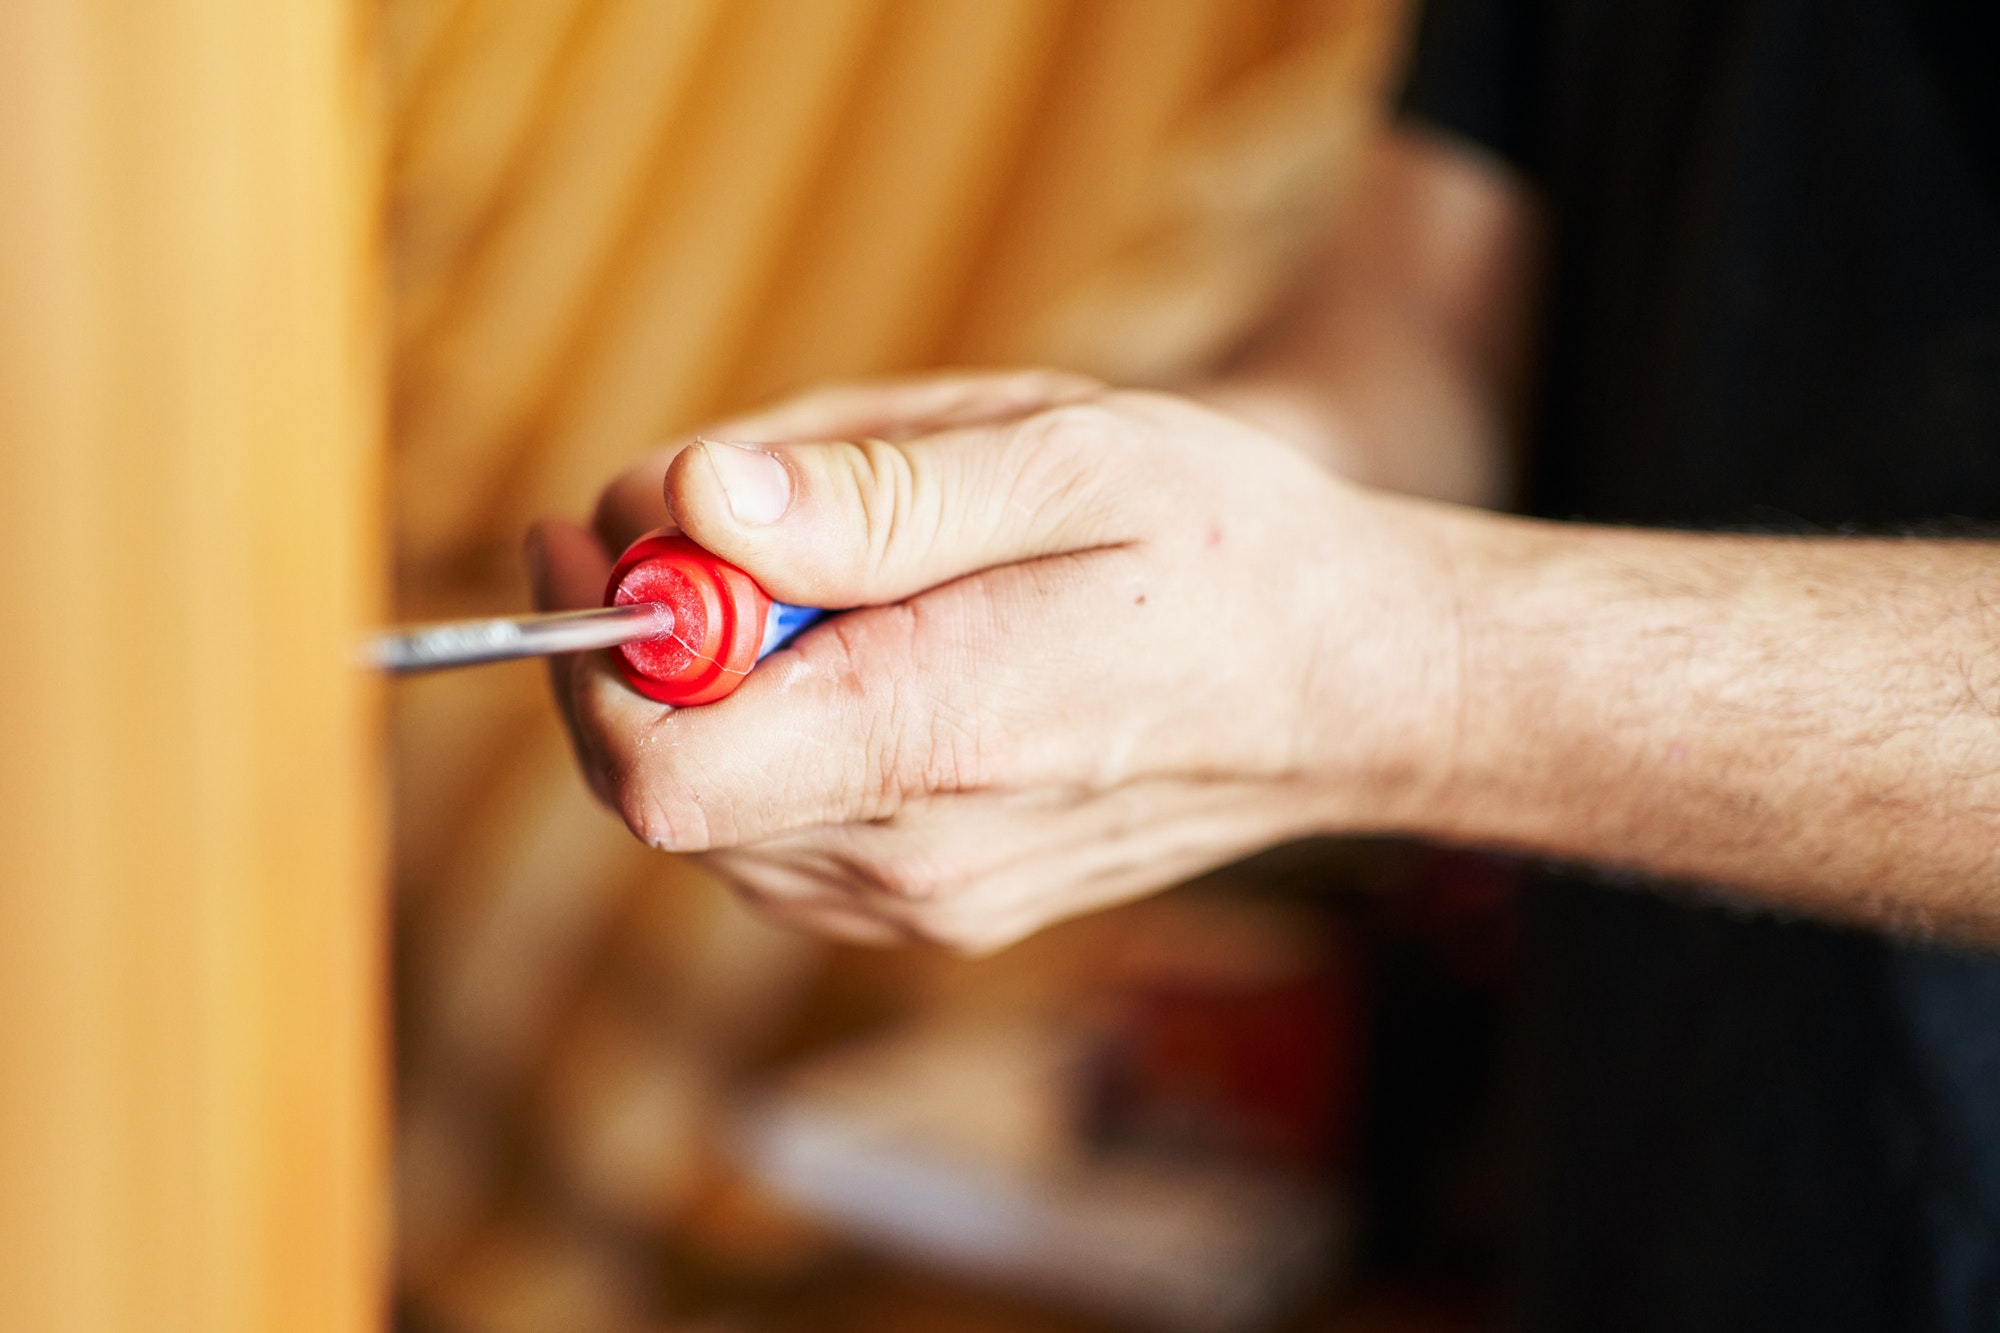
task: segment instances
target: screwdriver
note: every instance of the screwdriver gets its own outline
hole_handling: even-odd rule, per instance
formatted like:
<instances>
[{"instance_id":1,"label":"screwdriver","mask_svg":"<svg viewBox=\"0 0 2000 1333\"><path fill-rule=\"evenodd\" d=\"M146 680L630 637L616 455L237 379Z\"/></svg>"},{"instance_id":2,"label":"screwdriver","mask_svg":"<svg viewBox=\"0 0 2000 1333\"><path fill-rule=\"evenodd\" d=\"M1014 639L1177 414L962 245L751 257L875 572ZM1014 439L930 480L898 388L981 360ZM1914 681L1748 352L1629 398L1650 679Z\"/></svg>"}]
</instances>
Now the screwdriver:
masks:
<instances>
[{"instance_id":1,"label":"screwdriver","mask_svg":"<svg viewBox=\"0 0 2000 1333\"><path fill-rule=\"evenodd\" d=\"M683 536L659 529L633 542L613 566L602 608L405 627L379 634L369 641L364 654L370 665L393 673L410 673L561 653L611 648L622 677L638 692L661 703L686 707L720 700L736 688L757 661L780 648L828 613L775 601L743 570L710 554Z\"/></svg>"},{"instance_id":2,"label":"screwdriver","mask_svg":"<svg viewBox=\"0 0 2000 1333\"><path fill-rule=\"evenodd\" d=\"M366 652L368 664L384 671L403 674L513 660L524 657L612 648L634 641L672 635L675 617L665 604L646 602L565 612L465 620L406 627L380 633L370 640Z\"/></svg>"}]
</instances>

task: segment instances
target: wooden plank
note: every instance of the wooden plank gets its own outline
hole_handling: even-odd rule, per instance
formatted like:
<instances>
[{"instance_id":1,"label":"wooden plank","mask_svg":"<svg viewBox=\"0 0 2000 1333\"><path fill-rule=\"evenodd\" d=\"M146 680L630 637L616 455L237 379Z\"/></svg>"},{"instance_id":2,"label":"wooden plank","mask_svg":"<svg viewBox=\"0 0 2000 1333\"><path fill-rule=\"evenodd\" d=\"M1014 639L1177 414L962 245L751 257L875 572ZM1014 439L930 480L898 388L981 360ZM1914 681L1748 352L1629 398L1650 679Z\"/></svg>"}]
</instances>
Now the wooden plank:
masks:
<instances>
[{"instance_id":1,"label":"wooden plank","mask_svg":"<svg viewBox=\"0 0 2000 1333\"><path fill-rule=\"evenodd\" d=\"M389 161L388 208L395 301L392 312L399 347L425 327L447 301L469 242L495 202L542 103L550 76L588 0L467 0L440 37L420 85L406 94L411 102L395 123Z\"/></svg>"},{"instance_id":2,"label":"wooden plank","mask_svg":"<svg viewBox=\"0 0 2000 1333\"><path fill-rule=\"evenodd\" d=\"M498 1124L508 1115L568 1014L622 900L655 858L586 793L553 720L546 712L529 722L523 744L500 760L501 773L461 829L404 942L412 983L400 998L407 1078L401 1089L398 1174L398 1267L407 1282L427 1283L460 1247L489 1210L501 1181L489 1152Z\"/></svg>"},{"instance_id":3,"label":"wooden plank","mask_svg":"<svg viewBox=\"0 0 2000 1333\"><path fill-rule=\"evenodd\" d=\"M1312 36L1266 58L1207 97L1152 155L1144 188L1120 242L1020 333L1032 356L1120 383L1174 385L1201 375L1267 317L1328 235L1341 202L1355 181L1380 119L1386 73L1400 30L1400 0L1343 0L1339 13L1305 30Z\"/></svg>"},{"instance_id":4,"label":"wooden plank","mask_svg":"<svg viewBox=\"0 0 2000 1333\"><path fill-rule=\"evenodd\" d=\"M406 123L412 101L425 84L448 32L470 0L384 0L381 6L380 48L386 119L391 126Z\"/></svg>"},{"instance_id":5,"label":"wooden plank","mask_svg":"<svg viewBox=\"0 0 2000 1333\"><path fill-rule=\"evenodd\" d=\"M676 127L626 249L608 273L526 470L487 529L516 532L536 513L583 510L609 476L672 424L682 422L713 393L716 380L749 333L752 305L801 219L798 208L856 81L868 74L863 57L881 6L878 0L740 0L731 6L685 120Z\"/></svg>"},{"instance_id":6,"label":"wooden plank","mask_svg":"<svg viewBox=\"0 0 2000 1333\"><path fill-rule=\"evenodd\" d=\"M463 515L484 508L519 443L522 422L543 397L607 263L629 227L641 189L648 181L670 119L680 111L706 53L708 30L723 8L721 0L614 0L590 15L565 59L508 185L506 199L474 248L450 304L401 357L396 499L399 529L407 550L419 558L444 546L462 530Z\"/></svg>"},{"instance_id":7,"label":"wooden plank","mask_svg":"<svg viewBox=\"0 0 2000 1333\"><path fill-rule=\"evenodd\" d=\"M811 220L763 295L754 322L760 335L743 348L743 363L717 398L725 408L764 400L813 382L922 364L932 354L983 229L978 224L997 207L1005 171L1015 156L1064 10L1058 0L999 0L968 7L899 0L870 59L871 72L803 210Z\"/></svg>"},{"instance_id":8,"label":"wooden plank","mask_svg":"<svg viewBox=\"0 0 2000 1333\"><path fill-rule=\"evenodd\" d=\"M1005 363L1024 355L1029 345L1023 331L1119 238L1142 189L1152 154L1224 68L1233 0L1092 0L1079 6L1065 33L1064 62L1037 112L1033 153L1007 185L1012 201L983 247L977 283L956 316L945 357L964 364Z\"/></svg>"},{"instance_id":9,"label":"wooden plank","mask_svg":"<svg viewBox=\"0 0 2000 1333\"><path fill-rule=\"evenodd\" d=\"M524 746L504 759L505 769L441 875L422 942L426 968L406 999L412 1048L456 1079L470 1081L498 1096L516 1087L541 1054L602 939L610 911L656 857L591 797L575 774L567 743L552 719L536 722Z\"/></svg>"},{"instance_id":10,"label":"wooden plank","mask_svg":"<svg viewBox=\"0 0 2000 1333\"><path fill-rule=\"evenodd\" d=\"M377 1324L381 1303L379 878L374 693L351 664L354 640L377 606L373 518L379 402L373 336L373 77L354 10L336 0L23 0L0 11L0 390L0 622L0 885L0 1328L62 1330L360 1330Z\"/></svg>"}]
</instances>

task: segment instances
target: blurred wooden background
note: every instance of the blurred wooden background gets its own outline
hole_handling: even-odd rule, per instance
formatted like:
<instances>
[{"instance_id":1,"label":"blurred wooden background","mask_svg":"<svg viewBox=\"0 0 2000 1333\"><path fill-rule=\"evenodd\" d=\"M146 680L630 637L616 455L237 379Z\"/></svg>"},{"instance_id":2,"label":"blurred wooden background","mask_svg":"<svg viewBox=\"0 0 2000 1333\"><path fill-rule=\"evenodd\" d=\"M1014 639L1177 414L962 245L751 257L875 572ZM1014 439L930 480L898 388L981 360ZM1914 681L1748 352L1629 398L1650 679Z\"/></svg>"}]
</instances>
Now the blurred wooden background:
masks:
<instances>
[{"instance_id":1,"label":"blurred wooden background","mask_svg":"<svg viewBox=\"0 0 2000 1333\"><path fill-rule=\"evenodd\" d=\"M382 972L376 698L348 654L373 619L520 607L516 542L536 514L580 511L624 460L708 417L821 380L954 364L1058 363L1124 381L1170 383L1196 373L1266 312L1336 212L1366 145L1401 30L1401 0L28 0L0 7L0 615L0 881L0 1327L352 1330L379 1320ZM394 937L396 1279L410 1326L468 1331L666 1328L659 1254L679 1235L782 1266L794 1236L730 1175L720 1150L731 1092L832 966L886 993L948 965L932 958L843 956L756 922L689 864L645 853L583 795L530 666L401 682L388 695Z\"/></svg>"},{"instance_id":2,"label":"blurred wooden background","mask_svg":"<svg viewBox=\"0 0 2000 1333\"><path fill-rule=\"evenodd\" d=\"M410 616L520 606L517 537L535 514L580 511L622 461L705 418L821 380L954 364L1058 363L1124 381L1170 383L1196 373L1266 311L1334 215L1366 144L1401 27L1398 0L226 0L32 0L0 13L0 547L8 556L1 634L0 967L0 1325L11 1328L360 1328L378 1321L383 1015L376 698L348 658L387 570L394 609ZM952 966L934 958L841 956L750 918L690 864L645 853L584 797L529 666L399 683L388 698L394 897L396 1279L403 1316L434 1329L659 1328L675 1305L656 1260L677 1236L782 1266L796 1236L732 1176L720 1149L735 1081L787 1031L830 966L886 994Z\"/></svg>"},{"instance_id":3,"label":"blurred wooden background","mask_svg":"<svg viewBox=\"0 0 2000 1333\"><path fill-rule=\"evenodd\" d=\"M361 628L379 616L382 371L377 334L374 38L370 17L341 0L25 0L0 6L0 616L0 1328L41 1332L341 1330L380 1326L384 1240L379 699L351 659Z\"/></svg>"},{"instance_id":4,"label":"blurred wooden background","mask_svg":"<svg viewBox=\"0 0 2000 1333\"><path fill-rule=\"evenodd\" d=\"M1265 313L1336 211L1374 124L1403 13L1392 0L385 0L389 253L393 299L393 538L398 606L409 616L519 607L518 540L536 515L585 513L601 483L649 445L718 415L826 379L949 365L1056 363L1126 381L1168 383L1195 373ZM398 1210L405 1307L422 1326L467 1330L644 1326L654 1303L641 1254L721 1198L714 1149L732 1078L784 1026L826 952L748 917L691 865L645 852L590 802L574 776L532 666L399 683L392 698L400 996Z\"/></svg>"}]
</instances>

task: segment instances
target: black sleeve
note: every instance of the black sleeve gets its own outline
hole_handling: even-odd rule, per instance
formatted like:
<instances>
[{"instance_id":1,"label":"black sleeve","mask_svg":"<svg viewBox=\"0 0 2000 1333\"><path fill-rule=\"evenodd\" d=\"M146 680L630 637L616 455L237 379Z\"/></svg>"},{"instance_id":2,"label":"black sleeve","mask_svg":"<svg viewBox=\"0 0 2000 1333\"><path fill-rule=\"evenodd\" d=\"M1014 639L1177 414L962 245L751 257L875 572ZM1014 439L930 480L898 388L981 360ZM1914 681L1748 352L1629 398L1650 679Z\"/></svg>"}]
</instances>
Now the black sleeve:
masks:
<instances>
[{"instance_id":1,"label":"black sleeve","mask_svg":"<svg viewBox=\"0 0 2000 1333\"><path fill-rule=\"evenodd\" d=\"M1535 133L1538 92L1536 70L1538 18L1532 0L1425 0L1399 105L1399 112L1482 146L1533 177L1542 164Z\"/></svg>"}]
</instances>

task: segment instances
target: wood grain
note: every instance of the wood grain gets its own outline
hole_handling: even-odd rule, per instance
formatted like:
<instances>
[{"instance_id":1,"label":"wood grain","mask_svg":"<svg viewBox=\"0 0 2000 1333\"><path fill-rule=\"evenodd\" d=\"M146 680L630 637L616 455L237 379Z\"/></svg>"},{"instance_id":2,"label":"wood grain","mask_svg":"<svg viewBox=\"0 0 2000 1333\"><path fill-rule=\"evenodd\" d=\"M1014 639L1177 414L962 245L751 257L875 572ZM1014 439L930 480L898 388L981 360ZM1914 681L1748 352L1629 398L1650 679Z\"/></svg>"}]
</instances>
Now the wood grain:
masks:
<instances>
[{"instance_id":1,"label":"wood grain","mask_svg":"<svg viewBox=\"0 0 2000 1333\"><path fill-rule=\"evenodd\" d=\"M338 0L23 0L0 8L0 557L0 773L0 1328L29 1330L356 1330L376 1326L382 1301L380 876L375 699L350 657L376 602L377 371L369 34Z\"/></svg>"}]
</instances>

